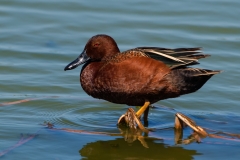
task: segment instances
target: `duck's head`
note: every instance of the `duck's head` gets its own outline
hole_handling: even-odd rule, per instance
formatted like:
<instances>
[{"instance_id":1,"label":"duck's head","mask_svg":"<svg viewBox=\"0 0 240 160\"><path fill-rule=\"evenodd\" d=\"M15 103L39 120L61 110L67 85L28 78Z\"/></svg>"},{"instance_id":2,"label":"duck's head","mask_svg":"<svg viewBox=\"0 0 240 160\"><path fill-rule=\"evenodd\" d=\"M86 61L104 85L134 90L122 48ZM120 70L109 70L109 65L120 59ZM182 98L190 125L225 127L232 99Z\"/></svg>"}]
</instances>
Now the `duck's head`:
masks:
<instances>
[{"instance_id":1,"label":"duck's head","mask_svg":"<svg viewBox=\"0 0 240 160\"><path fill-rule=\"evenodd\" d=\"M73 61L64 68L65 72L67 70L71 70L79 66L80 65L85 63L89 61L100 61L105 58L116 54L120 52L118 47L114 39L111 37L110 36L101 34L102 35L96 35L89 39L82 53Z\"/></svg>"}]
</instances>

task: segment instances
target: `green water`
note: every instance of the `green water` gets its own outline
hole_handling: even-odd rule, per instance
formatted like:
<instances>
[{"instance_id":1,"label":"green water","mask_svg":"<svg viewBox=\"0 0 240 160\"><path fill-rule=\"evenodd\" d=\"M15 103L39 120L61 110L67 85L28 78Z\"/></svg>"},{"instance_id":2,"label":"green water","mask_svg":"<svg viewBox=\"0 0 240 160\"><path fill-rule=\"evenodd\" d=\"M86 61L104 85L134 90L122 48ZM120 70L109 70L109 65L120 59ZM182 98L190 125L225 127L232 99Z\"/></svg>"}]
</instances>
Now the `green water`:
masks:
<instances>
[{"instance_id":1,"label":"green water","mask_svg":"<svg viewBox=\"0 0 240 160\"><path fill-rule=\"evenodd\" d=\"M240 72L240 17L240 1L236 0L189 1L191 0L175 1L112 1L108 0L104 1L43 1L35 0L13 1L1 0L0 5L0 138L0 154L13 146L23 137L27 138L34 134L39 134L32 139L21 145L10 150L0 157L5 160L14 159L185 159L240 159L239 151L240 141L209 138L203 139L201 144L194 143L187 145L176 145L174 141L174 113L181 112L189 116L201 126L215 130L239 134L240 130L240 108L239 104L240 86L239 76ZM149 122L149 127L158 129L150 134L145 140L149 148L144 147L140 141L128 142L121 136L111 136L99 134L75 133L46 129L43 122L52 122L56 128L66 128L82 130L90 132L121 133L116 125L118 117L124 113L129 106L113 104L102 100L94 99L86 94L82 89L79 83L79 76L80 68L71 71L63 72L64 67L81 53L87 40L94 35L101 33L108 34L114 38L122 51L139 46L154 46L174 48L179 47L203 47L203 52L213 55L206 59L201 60L199 67L218 70L224 70L224 72L215 76L202 87L198 92L173 99L164 100L155 104L156 108L150 109ZM187 128L184 132L184 138L191 134L191 130ZM14 104L7 104L4 102L11 102L28 99Z\"/></svg>"}]
</instances>

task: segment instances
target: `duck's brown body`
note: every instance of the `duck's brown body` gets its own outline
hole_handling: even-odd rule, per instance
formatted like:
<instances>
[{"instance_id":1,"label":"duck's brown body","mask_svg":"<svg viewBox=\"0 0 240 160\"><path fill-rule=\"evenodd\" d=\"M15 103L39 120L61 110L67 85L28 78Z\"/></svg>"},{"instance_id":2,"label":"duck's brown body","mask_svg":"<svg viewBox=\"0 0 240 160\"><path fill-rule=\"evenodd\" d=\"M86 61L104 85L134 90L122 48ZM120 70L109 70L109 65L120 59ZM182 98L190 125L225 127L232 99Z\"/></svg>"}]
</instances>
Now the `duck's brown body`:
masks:
<instances>
[{"instance_id":1,"label":"duck's brown body","mask_svg":"<svg viewBox=\"0 0 240 160\"><path fill-rule=\"evenodd\" d=\"M86 45L84 51L78 61L83 57L89 57L87 62L83 67L80 76L80 80L83 90L93 97L106 100L115 103L131 105L143 105L147 99L152 104L163 99L178 97L178 96L194 92L203 86L208 79L213 75L219 73L219 71L215 71L203 69L191 68L187 67L190 65L198 64L197 59L204 58L208 55L199 54L199 48L185 48L171 49L152 47L141 47L133 49L120 53L115 41L110 37L106 35L98 35L91 38ZM77 66L72 63L65 68L65 70L74 68Z\"/></svg>"},{"instance_id":2,"label":"duck's brown body","mask_svg":"<svg viewBox=\"0 0 240 160\"><path fill-rule=\"evenodd\" d=\"M160 100L177 97L184 94L194 92L200 88L213 74L208 73L212 71L201 69L195 69L183 67L172 69L162 62L140 54L136 55L130 51L128 52L122 53L109 57L105 60L97 62L90 62L83 67L81 72L80 79L81 84L84 91L93 97L106 100L114 103L131 105L132 106L142 106L146 100L150 101L150 103L154 103Z\"/></svg>"},{"instance_id":3,"label":"duck's brown body","mask_svg":"<svg viewBox=\"0 0 240 160\"><path fill-rule=\"evenodd\" d=\"M164 94L170 88L166 84L164 77L168 74L170 70L162 63L155 60L150 59L147 57L134 57L118 62L112 62L108 63L104 62L93 62L84 67L81 73L80 79L82 87L85 91L87 93L95 98L105 99L106 100L115 103L131 105L140 105L144 104L146 98L153 103L159 100L164 99ZM148 71L154 71L159 74L153 74Z\"/></svg>"}]
</instances>

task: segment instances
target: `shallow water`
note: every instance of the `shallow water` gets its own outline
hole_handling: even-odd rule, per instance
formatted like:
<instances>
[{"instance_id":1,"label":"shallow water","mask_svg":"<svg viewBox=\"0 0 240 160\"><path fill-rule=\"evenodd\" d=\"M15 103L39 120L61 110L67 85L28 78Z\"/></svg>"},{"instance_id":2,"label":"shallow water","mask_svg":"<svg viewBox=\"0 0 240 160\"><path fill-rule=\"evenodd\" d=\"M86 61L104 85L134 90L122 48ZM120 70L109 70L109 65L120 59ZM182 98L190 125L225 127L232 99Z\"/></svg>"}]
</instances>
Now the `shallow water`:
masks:
<instances>
[{"instance_id":1,"label":"shallow water","mask_svg":"<svg viewBox=\"0 0 240 160\"><path fill-rule=\"evenodd\" d=\"M194 143L187 145L176 145L174 141L174 113L181 112L189 116L201 126L218 131L239 134L240 110L239 103L240 83L239 79L240 71L240 44L240 31L239 10L240 2L236 0L189 1L191 0L165 2L157 1L148 2L144 1L129 1L113 2L108 0L104 1L70 1L66 2L52 1L0 1L0 70L1 74L0 79L0 155L2 159L162 159L239 159L239 140L210 138L203 139L201 144ZM156 108L150 109L149 128L156 128L156 132L151 132L145 139L148 149L138 139L131 143L119 135L105 135L112 133L121 133L116 124L118 117L125 112L128 106L114 104L101 100L94 99L86 94L79 85L79 76L80 68L71 71L63 72L64 67L79 55L88 39L92 36L101 33L111 35L117 42L121 51L140 46L154 46L174 48L179 47L203 47L203 52L213 55L206 59L201 60L199 67L225 71L211 78L198 92L173 99L164 100L155 104ZM75 133L48 129L42 125L46 122L53 123L57 129L64 128L83 130L87 132ZM20 145L15 145L22 137L26 138L33 137L25 142L21 141ZM191 134L191 130L187 128L184 132L184 138ZM94 132L102 132L98 134Z\"/></svg>"}]
</instances>

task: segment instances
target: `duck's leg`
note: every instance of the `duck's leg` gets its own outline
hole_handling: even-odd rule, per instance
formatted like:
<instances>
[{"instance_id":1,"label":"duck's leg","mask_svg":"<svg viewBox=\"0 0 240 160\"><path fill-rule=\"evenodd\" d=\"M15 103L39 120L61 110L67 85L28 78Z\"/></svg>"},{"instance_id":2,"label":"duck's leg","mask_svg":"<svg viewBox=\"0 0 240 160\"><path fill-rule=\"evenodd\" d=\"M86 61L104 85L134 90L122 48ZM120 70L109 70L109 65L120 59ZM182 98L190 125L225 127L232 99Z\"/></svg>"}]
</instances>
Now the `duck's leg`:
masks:
<instances>
[{"instance_id":1,"label":"duck's leg","mask_svg":"<svg viewBox=\"0 0 240 160\"><path fill-rule=\"evenodd\" d=\"M199 142L197 143L201 142L201 138L204 138L208 136L208 134L202 127L198 126L197 125L193 120L183 114L179 113L176 113L175 116L175 141L178 145L178 143L188 144L193 142L194 141ZM183 134L182 131L185 126L187 126L191 127L194 131L192 135L188 139L182 140L182 135L180 136L177 134Z\"/></svg>"},{"instance_id":2,"label":"duck's leg","mask_svg":"<svg viewBox=\"0 0 240 160\"><path fill-rule=\"evenodd\" d=\"M143 106L137 111L136 115L139 119L144 112L144 121L147 121L149 108L150 102L147 100L145 100L145 102Z\"/></svg>"},{"instance_id":3,"label":"duck's leg","mask_svg":"<svg viewBox=\"0 0 240 160\"><path fill-rule=\"evenodd\" d=\"M200 137L207 137L208 135L208 134L203 128L199 126L191 119L185 115L181 113L176 113L175 116L175 128L178 129L183 129L184 125L186 125L190 127L197 133L200 135L202 136Z\"/></svg>"},{"instance_id":4,"label":"duck's leg","mask_svg":"<svg viewBox=\"0 0 240 160\"><path fill-rule=\"evenodd\" d=\"M136 119L137 120L138 119L138 123L142 123L139 120L142 114L144 113L144 121L146 124L148 115L148 109L150 108L148 108L150 104L150 102L146 100L143 106L139 109L137 113L133 112L131 112L131 114L128 113L130 113L129 110L128 109L127 113L121 116L118 121L118 124L123 123L128 124L128 126L135 126L132 124L137 123ZM133 111L133 109L131 110Z\"/></svg>"},{"instance_id":5,"label":"duck's leg","mask_svg":"<svg viewBox=\"0 0 240 160\"><path fill-rule=\"evenodd\" d=\"M119 124L123 123L127 125L128 127L132 129L137 130L137 127L142 131L146 133L147 133L150 131L144 127L140 120L136 115L136 114L132 108L128 108L127 112L119 118L118 123Z\"/></svg>"},{"instance_id":6,"label":"duck's leg","mask_svg":"<svg viewBox=\"0 0 240 160\"><path fill-rule=\"evenodd\" d=\"M144 119L144 126L147 127L148 127L148 115L150 106L150 104L144 112L143 121Z\"/></svg>"}]
</instances>

